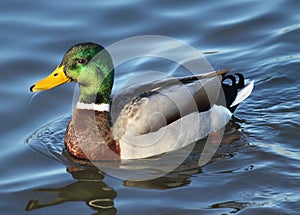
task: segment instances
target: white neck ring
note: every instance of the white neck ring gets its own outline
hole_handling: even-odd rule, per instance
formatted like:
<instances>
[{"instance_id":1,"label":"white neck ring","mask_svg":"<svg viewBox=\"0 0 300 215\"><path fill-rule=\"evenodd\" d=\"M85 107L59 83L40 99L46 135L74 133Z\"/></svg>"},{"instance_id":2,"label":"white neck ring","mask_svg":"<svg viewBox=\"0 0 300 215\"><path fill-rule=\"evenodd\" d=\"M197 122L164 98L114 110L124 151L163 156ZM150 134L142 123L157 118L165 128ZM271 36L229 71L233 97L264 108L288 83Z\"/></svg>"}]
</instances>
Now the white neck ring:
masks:
<instances>
[{"instance_id":1,"label":"white neck ring","mask_svg":"<svg viewBox=\"0 0 300 215\"><path fill-rule=\"evenodd\" d=\"M89 104L80 102L78 102L76 106L77 110L78 109L93 110L103 112L109 112L110 110L110 105L108 104L103 103L101 104L97 104L93 103Z\"/></svg>"}]
</instances>

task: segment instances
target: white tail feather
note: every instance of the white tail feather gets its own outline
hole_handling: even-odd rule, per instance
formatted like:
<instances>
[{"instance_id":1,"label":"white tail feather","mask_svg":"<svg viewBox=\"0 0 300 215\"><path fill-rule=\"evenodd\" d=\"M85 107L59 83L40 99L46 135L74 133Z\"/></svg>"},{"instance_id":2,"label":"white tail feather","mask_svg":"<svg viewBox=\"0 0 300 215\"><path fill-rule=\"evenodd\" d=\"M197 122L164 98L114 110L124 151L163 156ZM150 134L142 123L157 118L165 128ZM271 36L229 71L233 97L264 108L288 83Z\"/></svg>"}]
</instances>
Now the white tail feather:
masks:
<instances>
[{"instance_id":1,"label":"white tail feather","mask_svg":"<svg viewBox=\"0 0 300 215\"><path fill-rule=\"evenodd\" d=\"M240 103L246 99L251 93L254 87L254 81L251 81L248 85L240 90L237 95L235 99L231 105L230 107L232 107Z\"/></svg>"}]
</instances>

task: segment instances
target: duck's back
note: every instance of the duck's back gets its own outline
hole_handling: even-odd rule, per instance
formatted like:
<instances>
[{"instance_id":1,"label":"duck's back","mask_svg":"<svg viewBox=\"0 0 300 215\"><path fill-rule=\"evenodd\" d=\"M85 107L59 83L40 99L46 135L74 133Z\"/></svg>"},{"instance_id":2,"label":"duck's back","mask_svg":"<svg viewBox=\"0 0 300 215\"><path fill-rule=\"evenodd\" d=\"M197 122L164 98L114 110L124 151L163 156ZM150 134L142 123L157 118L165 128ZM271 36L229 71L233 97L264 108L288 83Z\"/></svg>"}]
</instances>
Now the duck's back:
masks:
<instances>
[{"instance_id":1,"label":"duck's back","mask_svg":"<svg viewBox=\"0 0 300 215\"><path fill-rule=\"evenodd\" d=\"M183 147L199 139L204 138L208 133L221 129L230 120L231 114L225 107L214 105L219 96L218 84L220 80L209 80L192 82L183 84L181 83L167 87L165 86L142 94L134 99L124 107L114 124L113 131L114 138L120 143L122 159L129 159L147 157L178 149Z\"/></svg>"}]
</instances>

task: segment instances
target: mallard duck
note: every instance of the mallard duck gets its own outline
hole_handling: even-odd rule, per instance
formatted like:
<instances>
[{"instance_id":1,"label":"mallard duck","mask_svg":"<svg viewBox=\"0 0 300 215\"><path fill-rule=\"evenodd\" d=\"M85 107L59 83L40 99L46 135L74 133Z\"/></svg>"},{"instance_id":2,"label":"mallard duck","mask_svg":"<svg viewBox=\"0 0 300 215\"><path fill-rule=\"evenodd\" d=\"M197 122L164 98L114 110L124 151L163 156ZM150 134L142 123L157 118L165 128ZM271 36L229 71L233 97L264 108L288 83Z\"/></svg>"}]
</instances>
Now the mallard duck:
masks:
<instances>
[{"instance_id":1,"label":"mallard duck","mask_svg":"<svg viewBox=\"0 0 300 215\"><path fill-rule=\"evenodd\" d=\"M149 157L179 149L195 141L203 138L212 132L223 128L228 122L240 102L250 95L253 88L253 81L245 87L243 75L239 74L235 76L226 74L230 70L222 70L205 74L174 79L158 81L151 84L149 89L134 98L122 108L116 120L112 124L111 113L111 95L114 79L114 66L110 53L103 47L95 43L88 42L74 45L67 51L58 67L47 77L30 87L31 92L36 92L50 89L67 82L78 82L80 90L79 100L73 111L72 117L67 127L64 140L66 148L73 156L83 159L96 160L134 159ZM232 84L225 84L225 80L231 80ZM222 90L219 89L216 80L220 83ZM211 77L221 77L217 79Z\"/></svg>"}]
</instances>

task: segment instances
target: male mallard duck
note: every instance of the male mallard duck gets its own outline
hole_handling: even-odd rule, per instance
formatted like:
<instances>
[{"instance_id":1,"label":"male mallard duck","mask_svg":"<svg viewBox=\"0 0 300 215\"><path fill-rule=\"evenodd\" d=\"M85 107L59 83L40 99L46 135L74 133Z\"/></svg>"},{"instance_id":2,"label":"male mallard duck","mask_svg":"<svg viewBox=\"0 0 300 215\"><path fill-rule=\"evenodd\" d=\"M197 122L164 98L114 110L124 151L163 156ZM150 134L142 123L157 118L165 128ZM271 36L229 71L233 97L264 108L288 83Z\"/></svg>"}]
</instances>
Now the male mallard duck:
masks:
<instances>
[{"instance_id":1,"label":"male mallard duck","mask_svg":"<svg viewBox=\"0 0 300 215\"><path fill-rule=\"evenodd\" d=\"M75 45L66 52L60 64L49 76L30 87L31 92L47 90L67 82L78 82L80 89L79 101L73 112L72 118L67 128L65 136L65 145L67 149L73 156L84 159L96 160L131 159L149 157L181 148L222 128L227 124L239 102L249 96L253 88L253 81L245 87L244 78L241 74L236 74L239 78L238 83L233 75L223 75L229 71L224 70L203 75L170 80L158 82L145 92L136 97L123 108L116 120L112 124L110 109L110 97L114 79L114 68L111 56L106 49L97 44L89 42ZM222 83L223 92L219 90L215 80L212 76L223 76ZM232 81L231 85L223 83L226 78ZM222 107L222 92L226 101Z\"/></svg>"}]
</instances>

